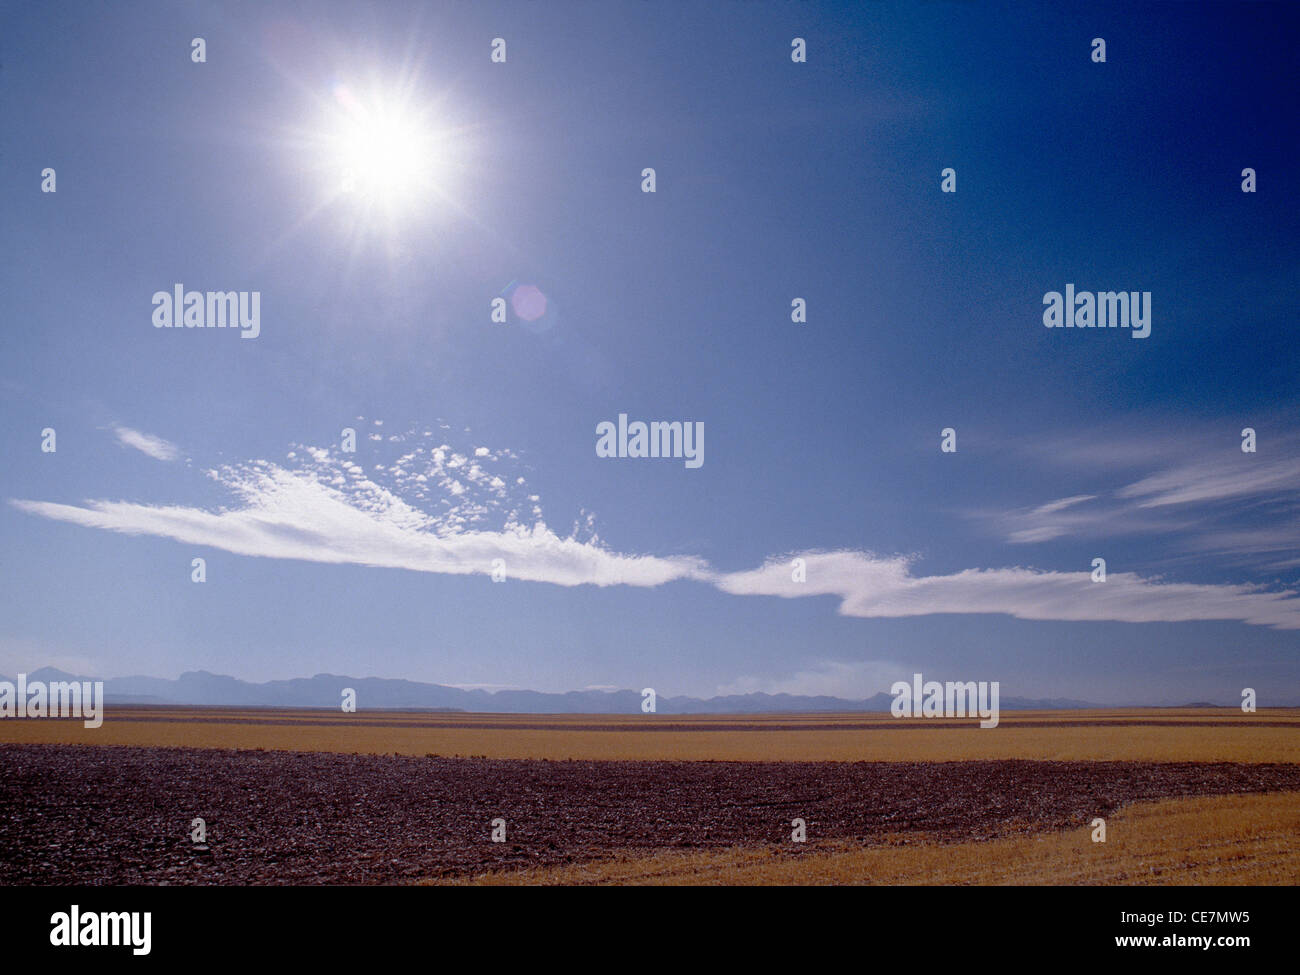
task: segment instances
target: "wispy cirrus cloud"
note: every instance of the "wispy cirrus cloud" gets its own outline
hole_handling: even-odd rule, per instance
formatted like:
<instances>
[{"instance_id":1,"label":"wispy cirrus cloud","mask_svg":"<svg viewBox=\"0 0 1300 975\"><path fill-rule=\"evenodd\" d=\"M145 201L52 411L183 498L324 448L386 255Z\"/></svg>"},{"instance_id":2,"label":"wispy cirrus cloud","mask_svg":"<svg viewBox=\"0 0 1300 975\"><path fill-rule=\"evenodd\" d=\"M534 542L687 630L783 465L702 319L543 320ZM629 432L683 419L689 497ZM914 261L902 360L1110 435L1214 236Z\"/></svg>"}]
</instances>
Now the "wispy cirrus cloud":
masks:
<instances>
[{"instance_id":1,"label":"wispy cirrus cloud","mask_svg":"<svg viewBox=\"0 0 1300 975\"><path fill-rule=\"evenodd\" d=\"M1145 535L1166 535L1176 539L1179 551L1215 552L1243 565L1254 555L1272 556L1294 550L1300 523L1300 442L1294 436L1266 438L1255 454L1241 451L1239 441L1218 430L1148 441L1129 438L1098 443L1075 440L1040 456L1043 461L1075 468L1074 485L1093 485L1117 472L1125 477L1118 487L1074 494L1044 503L996 511L969 512L1013 544L1035 544L1065 538L1096 539ZM1272 557L1258 561L1258 570L1272 570L1292 564L1285 554L1281 560Z\"/></svg>"},{"instance_id":2,"label":"wispy cirrus cloud","mask_svg":"<svg viewBox=\"0 0 1300 975\"><path fill-rule=\"evenodd\" d=\"M1296 592L1253 585L1172 583L1131 573L1111 573L1105 583L1094 583L1088 571L1062 572L1023 567L972 568L946 575L915 575L915 559L854 550L810 551L771 559L755 569L722 573L697 556L628 554L612 550L595 534L591 518L559 535L544 522L539 497L531 492L512 452L485 448L457 450L425 431L386 437L397 457L375 461L367 472L351 455L320 447L296 445L283 464L261 461L215 468L207 474L230 491L239 504L214 510L189 506L96 500L77 505L35 500L10 500L18 508L36 516L124 534L158 536L247 556L370 566L452 575L489 574L499 565L508 579L570 585L655 587L676 580L695 580L737 596L836 596L841 615L865 618L894 618L941 614L1003 614L1027 620L1153 622L1228 620L1283 629L1300 629L1300 601ZM1035 508L1039 518L1063 517L1096 500L1094 495L1073 495ZM804 559L806 581L792 579L792 559Z\"/></svg>"},{"instance_id":3,"label":"wispy cirrus cloud","mask_svg":"<svg viewBox=\"0 0 1300 975\"><path fill-rule=\"evenodd\" d=\"M1051 502L1026 510L1010 513L1005 519L1008 523L1008 542L1021 543L1046 541L1069 534L1083 524L1093 521L1097 517L1095 512L1083 512L1067 510L1096 499L1096 495L1076 495Z\"/></svg>"},{"instance_id":4,"label":"wispy cirrus cloud","mask_svg":"<svg viewBox=\"0 0 1300 975\"><path fill-rule=\"evenodd\" d=\"M1171 505L1206 503L1246 498L1282 495L1296 497L1300 490L1300 457L1263 458L1238 452L1202 459L1150 475L1119 490L1117 497L1134 500L1139 508L1150 508Z\"/></svg>"},{"instance_id":5,"label":"wispy cirrus cloud","mask_svg":"<svg viewBox=\"0 0 1300 975\"><path fill-rule=\"evenodd\" d=\"M407 503L362 476L340 489L309 473L293 472L268 463L222 471L221 480L244 498L244 506L231 510L209 511L193 507L90 500L83 506L24 500L12 502L20 509L42 517L126 534L158 536L247 556L381 567L454 575L491 574L498 558L507 578L572 586L585 584L653 586L698 574L702 565L694 559L617 554L590 540L559 536L541 521L530 526L519 524L496 530L439 530L446 522Z\"/></svg>"},{"instance_id":6,"label":"wispy cirrus cloud","mask_svg":"<svg viewBox=\"0 0 1300 975\"><path fill-rule=\"evenodd\" d=\"M119 443L139 451L157 460L170 462L180 457L180 448L164 439L125 426L117 425L112 428Z\"/></svg>"},{"instance_id":7,"label":"wispy cirrus cloud","mask_svg":"<svg viewBox=\"0 0 1300 975\"><path fill-rule=\"evenodd\" d=\"M1300 594L1252 585L1166 583L1130 573L1110 573L1104 583L1093 583L1090 572L1058 572L1019 567L970 569L947 575L912 575L913 559L904 556L882 557L861 551L800 552L769 561L758 569L727 574L715 579L716 586L735 595L764 595L788 598L829 594L840 599L840 615L868 618L906 617L935 614L1004 614L1027 620L1150 622L1230 620L1283 629L1300 629ZM791 566L794 557L803 558L806 581L794 581Z\"/></svg>"}]
</instances>

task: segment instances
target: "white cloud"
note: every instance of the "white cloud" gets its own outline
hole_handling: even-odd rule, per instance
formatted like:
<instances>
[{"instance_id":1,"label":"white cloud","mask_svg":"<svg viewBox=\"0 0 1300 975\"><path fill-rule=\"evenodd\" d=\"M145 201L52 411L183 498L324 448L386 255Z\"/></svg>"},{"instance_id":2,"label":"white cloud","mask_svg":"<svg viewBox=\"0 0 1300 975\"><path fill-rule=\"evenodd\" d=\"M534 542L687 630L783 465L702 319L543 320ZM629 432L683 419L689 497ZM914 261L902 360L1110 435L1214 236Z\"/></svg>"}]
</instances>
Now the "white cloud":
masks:
<instances>
[{"instance_id":1,"label":"white cloud","mask_svg":"<svg viewBox=\"0 0 1300 975\"><path fill-rule=\"evenodd\" d=\"M624 585L652 587L683 578L711 584L730 594L794 597L825 595L837 597L841 615L868 618L894 618L938 614L1004 614L1028 620L1149 622L1231 620L1283 629L1300 629L1300 600L1296 593L1243 584L1177 584L1114 571L1104 583L1092 583L1089 571L1059 572L1019 567L973 568L947 575L913 575L914 560L846 550L805 552L806 582L791 581L791 554L747 571L720 573L699 557L627 554L608 549L598 538L590 514L564 538L545 525L540 500L511 469L509 453L473 461L445 445L393 453L392 465L374 465L386 480L382 485L347 456L300 444L290 453L291 469L263 460L207 472L241 502L217 509L98 500L76 505L34 500L11 500L18 509L43 517L125 534L158 536L248 556L383 567L443 574L491 574L493 559L503 559L508 579L563 585ZM1027 512L1045 519L1070 517L1096 499L1076 494ZM804 687L844 678L829 665L828 676L806 671L789 679ZM504 478L481 464L505 467Z\"/></svg>"},{"instance_id":2,"label":"white cloud","mask_svg":"<svg viewBox=\"0 0 1300 975\"><path fill-rule=\"evenodd\" d=\"M1300 629L1300 599L1295 591L1270 591L1254 585L1162 583L1130 573L1109 573L1105 582L1093 583L1090 571L1060 572L1020 568L967 569L950 575L913 576L910 558L880 557L857 551L801 552L806 565L806 582L792 580L792 557L770 560L760 569L726 574L715 579L719 588L736 595L766 595L790 598L828 594L840 598L840 615L868 618L905 617L935 614L1006 614L1023 620L1165 622L1232 620L1282 629Z\"/></svg>"},{"instance_id":3,"label":"white cloud","mask_svg":"<svg viewBox=\"0 0 1300 975\"><path fill-rule=\"evenodd\" d=\"M1045 515L1059 512L1080 503L1094 499L1095 495L1077 495L1070 497L1061 499L1042 505L1035 509L1033 513L1039 515Z\"/></svg>"},{"instance_id":4,"label":"white cloud","mask_svg":"<svg viewBox=\"0 0 1300 975\"><path fill-rule=\"evenodd\" d=\"M114 426L113 431L119 442L125 446L138 450L158 460L165 461L172 461L180 457L180 451L175 445L161 438L122 426Z\"/></svg>"},{"instance_id":5,"label":"white cloud","mask_svg":"<svg viewBox=\"0 0 1300 975\"><path fill-rule=\"evenodd\" d=\"M1267 441L1267 453L1247 454L1240 451L1240 441L1217 427L1160 439L1119 437L1101 442L1074 441L1046 455L1052 462L1074 465L1073 484L1096 484L1102 477L1112 481L1123 470L1125 484L1098 494L1077 494L1033 507L969 513L1015 544L1039 543L1065 537L1097 539L1102 537L1176 535L1180 551L1214 552L1243 564L1250 555L1286 551L1295 537L1300 504L1300 438L1275 436ZM1286 562L1257 563L1260 571L1274 571Z\"/></svg>"},{"instance_id":6,"label":"white cloud","mask_svg":"<svg viewBox=\"0 0 1300 975\"><path fill-rule=\"evenodd\" d=\"M491 574L493 559L503 558L508 578L573 586L581 584L655 586L672 580L700 575L704 567L699 560L620 554L591 543L558 536L542 523L493 531L447 530L446 516L435 517L407 503L387 489L363 477L356 466L342 462L354 475L344 488L322 478L316 470L290 471L264 461L241 468L226 468L210 474L242 498L244 507L211 511L191 507L88 500L83 506L24 500L13 501L19 509L48 518L126 534L159 536L248 556L394 568L445 574ZM459 524L462 516L452 516L452 525Z\"/></svg>"},{"instance_id":7,"label":"white cloud","mask_svg":"<svg viewBox=\"0 0 1300 975\"><path fill-rule=\"evenodd\" d=\"M1273 461L1236 450L1225 452L1225 456L1183 465L1142 479L1120 490L1119 497L1136 498L1138 507L1149 508L1167 505L1211 502L1234 498L1280 494L1294 495L1300 488L1300 459L1285 457Z\"/></svg>"},{"instance_id":8,"label":"white cloud","mask_svg":"<svg viewBox=\"0 0 1300 975\"><path fill-rule=\"evenodd\" d=\"M519 685L492 683L445 683L440 685L468 691L481 690L490 692L494 692L504 690L518 690L525 689Z\"/></svg>"},{"instance_id":9,"label":"white cloud","mask_svg":"<svg viewBox=\"0 0 1300 975\"><path fill-rule=\"evenodd\" d=\"M863 700L880 693L887 693L894 681L910 679L911 671L898 663L874 661L824 661L786 677L768 678L745 676L718 687L715 693L719 696L739 695L757 693L839 697L854 700Z\"/></svg>"}]
</instances>

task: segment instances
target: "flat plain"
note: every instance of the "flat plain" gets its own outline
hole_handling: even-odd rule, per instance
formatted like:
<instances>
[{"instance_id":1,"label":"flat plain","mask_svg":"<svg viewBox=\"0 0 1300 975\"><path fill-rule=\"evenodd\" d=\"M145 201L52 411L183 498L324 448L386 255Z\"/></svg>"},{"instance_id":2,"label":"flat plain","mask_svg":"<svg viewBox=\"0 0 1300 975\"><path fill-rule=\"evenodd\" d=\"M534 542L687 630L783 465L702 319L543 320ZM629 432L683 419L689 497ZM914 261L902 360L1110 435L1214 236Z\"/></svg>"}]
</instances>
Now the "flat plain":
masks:
<instances>
[{"instance_id":1,"label":"flat plain","mask_svg":"<svg viewBox=\"0 0 1300 975\"><path fill-rule=\"evenodd\" d=\"M1300 710L1164 709L1006 713L995 730L968 720L899 720L881 714L747 715L539 715L135 707L110 709L98 730L71 720L0 720L0 862L10 883L542 883L546 884L889 883L1295 883L1300 880ZM194 817L206 820L206 843L189 838ZM1093 842L1095 818L1107 820L1106 842ZM491 841L494 819L505 820L506 842ZM791 838L795 819L805 822L806 843Z\"/></svg>"},{"instance_id":2,"label":"flat plain","mask_svg":"<svg viewBox=\"0 0 1300 975\"><path fill-rule=\"evenodd\" d=\"M237 748L457 757L671 761L944 761L986 759L1179 761L1300 762L1300 709L1264 709L1250 715L1228 708L1141 709L1003 712L998 728L981 730L973 719L897 719L879 713L730 715L553 715L440 712L247 709L215 708L110 707L102 727L88 730L77 720L0 719L0 742Z\"/></svg>"}]
</instances>

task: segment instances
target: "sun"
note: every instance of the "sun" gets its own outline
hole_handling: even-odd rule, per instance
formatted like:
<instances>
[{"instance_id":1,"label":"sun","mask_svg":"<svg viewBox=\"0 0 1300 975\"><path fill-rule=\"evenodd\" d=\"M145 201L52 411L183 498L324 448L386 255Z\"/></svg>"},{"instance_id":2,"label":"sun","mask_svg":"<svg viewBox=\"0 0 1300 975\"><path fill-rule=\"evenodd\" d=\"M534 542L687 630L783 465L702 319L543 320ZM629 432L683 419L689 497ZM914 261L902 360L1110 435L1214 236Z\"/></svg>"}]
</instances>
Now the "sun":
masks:
<instances>
[{"instance_id":1,"label":"sun","mask_svg":"<svg viewBox=\"0 0 1300 975\"><path fill-rule=\"evenodd\" d=\"M334 96L338 107L327 142L327 167L336 193L341 196L351 196L366 204L378 204L389 210L406 209L422 202L438 188L442 159L438 150L437 136L427 114L402 103L375 97L361 100L344 85L335 85Z\"/></svg>"},{"instance_id":2,"label":"sun","mask_svg":"<svg viewBox=\"0 0 1300 975\"><path fill-rule=\"evenodd\" d=\"M431 177L433 158L427 135L416 121L403 116L380 115L349 121L336 140L336 161L341 191L388 203L396 203L424 195L425 185Z\"/></svg>"},{"instance_id":3,"label":"sun","mask_svg":"<svg viewBox=\"0 0 1300 975\"><path fill-rule=\"evenodd\" d=\"M278 247L313 224L350 250L349 260L358 259L376 245L387 247L391 254L405 254L415 240L460 221L477 220L466 200L474 192L480 122L465 119L466 103L449 92L420 84L415 77L405 72L388 78L333 79L317 90L303 84L307 96L301 122L279 137L301 182L293 189L303 202L303 212L272 246Z\"/></svg>"}]
</instances>

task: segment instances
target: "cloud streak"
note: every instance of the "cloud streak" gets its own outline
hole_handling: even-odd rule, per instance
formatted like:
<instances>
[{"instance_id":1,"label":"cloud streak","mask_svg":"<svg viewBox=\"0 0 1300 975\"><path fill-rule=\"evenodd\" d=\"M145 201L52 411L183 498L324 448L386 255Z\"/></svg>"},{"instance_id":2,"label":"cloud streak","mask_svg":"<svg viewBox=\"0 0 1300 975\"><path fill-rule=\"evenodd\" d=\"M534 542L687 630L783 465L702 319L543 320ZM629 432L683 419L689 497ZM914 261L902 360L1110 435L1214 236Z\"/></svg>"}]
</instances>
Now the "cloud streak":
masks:
<instances>
[{"instance_id":1,"label":"cloud streak","mask_svg":"<svg viewBox=\"0 0 1300 975\"><path fill-rule=\"evenodd\" d=\"M1300 629L1300 599L1295 591L1277 591L1254 585L1169 583L1129 573L1111 573L1105 583L1094 583L1089 572L1060 572L1021 567L973 568L946 575L916 575L914 559L853 550L811 551L771 559L752 571L719 572L700 557L625 554L604 545L588 523L560 536L544 522L539 500L517 470L506 470L517 455L480 447L460 452L429 439L429 433L390 436L400 456L390 463L374 463L369 474L351 456L316 447L294 447L285 466L262 460L208 471L240 501L236 506L218 509L99 500L76 505L37 500L10 500L16 508L39 517L123 534L162 537L246 556L378 567L451 575L490 574L499 567L507 579L568 585L656 587L677 580L694 580L733 595L789 598L834 596L841 615L863 618L899 618L940 614L1002 614L1026 620L1152 622L1228 620L1281 629ZM1063 518L1094 501L1091 495L1076 495L1040 506L1034 513L1043 518ZM792 559L805 559L806 581L793 581ZM801 687L820 678L802 674Z\"/></svg>"},{"instance_id":2,"label":"cloud streak","mask_svg":"<svg viewBox=\"0 0 1300 975\"><path fill-rule=\"evenodd\" d=\"M1300 459L1290 458L1267 460L1238 451L1229 456L1230 463L1205 460L1176 467L1142 479L1118 491L1118 497L1136 499L1138 507L1149 508L1171 505L1214 502L1253 496L1294 495L1300 487Z\"/></svg>"},{"instance_id":3,"label":"cloud streak","mask_svg":"<svg viewBox=\"0 0 1300 975\"><path fill-rule=\"evenodd\" d=\"M113 431L118 441L123 445L132 448L158 460L169 462L177 459L180 455L179 449L173 444L161 438L122 426L114 426Z\"/></svg>"},{"instance_id":4,"label":"cloud streak","mask_svg":"<svg viewBox=\"0 0 1300 975\"><path fill-rule=\"evenodd\" d=\"M1079 469L1072 484L1095 482L1098 472L1120 468L1130 471L1127 482L1108 490L1065 497L1047 503L1001 511L971 512L1013 544L1036 544L1063 538L1099 538L1146 535L1178 535L1180 549L1243 557L1292 549L1300 516L1300 442L1294 438L1269 440L1261 453L1242 453L1238 441L1216 434L1199 434L1147 445L1152 456L1137 470L1140 444L1123 441L1090 445L1074 443L1061 453ZM1271 569L1288 563L1286 559L1259 568ZM1052 454L1049 459L1060 464L1062 456Z\"/></svg>"},{"instance_id":5,"label":"cloud streak","mask_svg":"<svg viewBox=\"0 0 1300 975\"><path fill-rule=\"evenodd\" d=\"M615 554L593 541L559 536L540 521L530 526L514 524L499 530L458 529L439 533L449 523L412 506L367 478L358 477L341 487L326 483L312 472L292 471L264 463L249 468L223 471L221 479L245 499L241 508L213 512L191 507L89 500L84 506L25 500L13 501L19 509L46 518L131 535L152 535L247 556L390 568L453 575L491 574L498 558L507 578L572 586L584 584L651 586L699 574L703 565L694 559Z\"/></svg>"},{"instance_id":6,"label":"cloud streak","mask_svg":"<svg viewBox=\"0 0 1300 975\"><path fill-rule=\"evenodd\" d=\"M1060 572L1021 568L968 569L948 575L920 576L912 574L910 557L881 557L858 551L807 552L769 561L759 569L728 574L715 579L719 589L737 595L763 595L787 598L820 595L839 597L841 615L865 618L890 618L940 614L1003 614L1026 620L1149 622L1231 620L1281 629L1300 629L1300 599L1295 591L1272 591L1254 585L1165 583L1143 578L1134 573L1110 573L1105 582L1093 583L1090 572ZM806 582L792 580L792 558L805 560Z\"/></svg>"}]
</instances>

